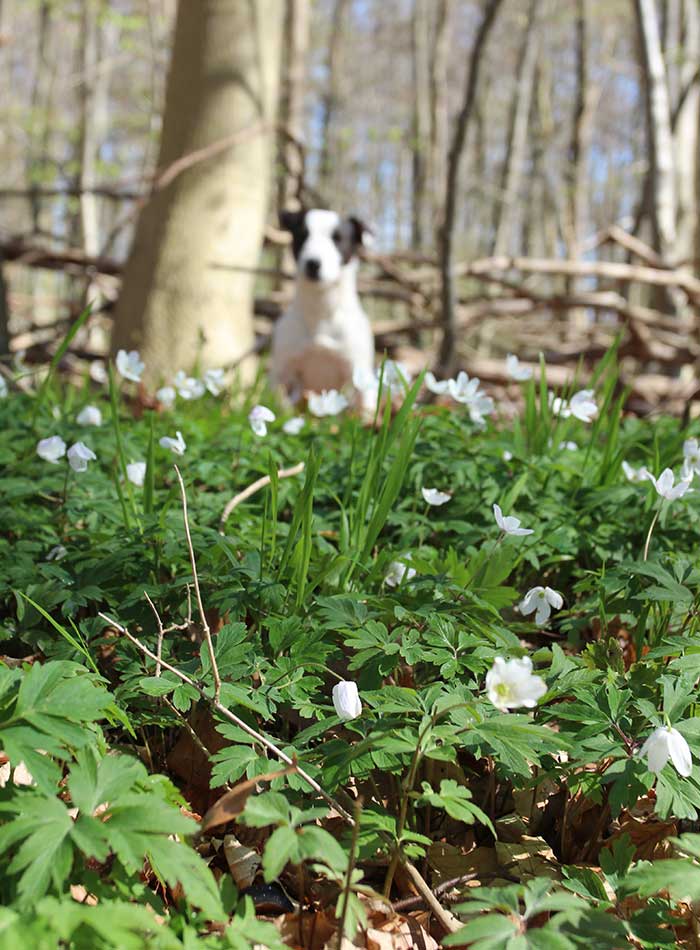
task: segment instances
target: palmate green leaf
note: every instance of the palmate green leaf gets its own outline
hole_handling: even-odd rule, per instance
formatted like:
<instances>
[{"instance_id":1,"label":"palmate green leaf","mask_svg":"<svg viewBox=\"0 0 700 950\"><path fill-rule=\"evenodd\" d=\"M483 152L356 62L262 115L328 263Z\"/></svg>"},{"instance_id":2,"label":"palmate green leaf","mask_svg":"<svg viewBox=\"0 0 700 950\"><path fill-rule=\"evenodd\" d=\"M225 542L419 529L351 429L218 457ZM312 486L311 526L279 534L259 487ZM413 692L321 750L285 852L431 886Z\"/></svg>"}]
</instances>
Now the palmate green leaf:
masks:
<instances>
[{"instance_id":1,"label":"palmate green leaf","mask_svg":"<svg viewBox=\"0 0 700 950\"><path fill-rule=\"evenodd\" d=\"M147 779L147 772L143 764L137 759L121 755L110 755L100 758L89 749L76 755L76 764L71 768L68 785L73 804L84 814L91 815L98 806L117 801L124 793L138 782Z\"/></svg>"},{"instance_id":2,"label":"palmate green leaf","mask_svg":"<svg viewBox=\"0 0 700 950\"><path fill-rule=\"evenodd\" d=\"M442 779L439 793L433 792L428 782L422 782L423 793L420 799L421 802L425 801L436 807L444 809L450 817L470 825L477 821L489 828L496 839L497 835L490 818L476 805L472 801L472 795L468 788L460 785L453 779Z\"/></svg>"},{"instance_id":3,"label":"palmate green leaf","mask_svg":"<svg viewBox=\"0 0 700 950\"><path fill-rule=\"evenodd\" d=\"M16 844L21 843L5 870L5 876L9 879L17 877L17 891L19 907L27 907L44 895L52 884L57 890L62 886L69 873L73 859L73 849L69 839L73 823L66 804L59 799L27 791L13 801L11 806L0 805L0 815L11 809L19 809L19 814L0 828L0 855L5 857Z\"/></svg>"},{"instance_id":4,"label":"palmate green leaf","mask_svg":"<svg viewBox=\"0 0 700 950\"><path fill-rule=\"evenodd\" d=\"M160 837L153 840L147 850L147 856L156 874L173 889L179 884L183 889L188 901L200 908L208 918L219 921L226 920L228 915L224 911L214 876L204 861L196 851L184 843L165 837Z\"/></svg>"},{"instance_id":5,"label":"palmate green leaf","mask_svg":"<svg viewBox=\"0 0 700 950\"><path fill-rule=\"evenodd\" d=\"M275 829L266 843L263 858L263 870L265 881L270 882L276 879L288 862L298 864L301 860L298 834L296 830L287 824Z\"/></svg>"},{"instance_id":6,"label":"palmate green leaf","mask_svg":"<svg viewBox=\"0 0 700 950\"><path fill-rule=\"evenodd\" d=\"M518 926L513 919L502 915L494 913L477 918L466 924L464 928L443 938L443 946L462 946L467 945L475 950L505 950L508 941L518 933Z\"/></svg>"},{"instance_id":7,"label":"palmate green leaf","mask_svg":"<svg viewBox=\"0 0 700 950\"><path fill-rule=\"evenodd\" d=\"M279 792L269 791L249 798L242 816L244 823L252 827L265 827L271 825L290 825L293 819L293 815L285 796Z\"/></svg>"},{"instance_id":8,"label":"palmate green leaf","mask_svg":"<svg viewBox=\"0 0 700 950\"><path fill-rule=\"evenodd\" d=\"M57 939L72 947L72 940L80 931L81 940L78 946L111 947L121 950L143 950L152 935L162 928L148 908L124 901L102 899L96 907L69 899L60 900L52 897L45 897L36 904L36 916L49 921Z\"/></svg>"}]
</instances>

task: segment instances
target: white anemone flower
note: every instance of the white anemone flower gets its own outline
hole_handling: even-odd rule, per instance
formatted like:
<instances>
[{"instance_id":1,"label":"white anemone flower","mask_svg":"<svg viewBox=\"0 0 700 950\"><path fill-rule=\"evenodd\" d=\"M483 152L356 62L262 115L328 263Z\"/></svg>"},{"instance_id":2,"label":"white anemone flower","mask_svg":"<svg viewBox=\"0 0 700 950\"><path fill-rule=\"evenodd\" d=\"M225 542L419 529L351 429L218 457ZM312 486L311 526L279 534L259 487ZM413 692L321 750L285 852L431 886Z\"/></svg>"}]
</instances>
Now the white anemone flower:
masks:
<instances>
[{"instance_id":1,"label":"white anemone flower","mask_svg":"<svg viewBox=\"0 0 700 950\"><path fill-rule=\"evenodd\" d=\"M38 441L36 450L38 455L44 460L56 465L60 459L66 454L66 444L60 436L51 436Z\"/></svg>"},{"instance_id":2,"label":"white anemone flower","mask_svg":"<svg viewBox=\"0 0 700 950\"><path fill-rule=\"evenodd\" d=\"M690 749L686 740L676 729L669 726L661 726L654 730L645 742L640 750L640 755L646 755L648 768L650 772L657 774L662 771L669 759L679 774L684 777L688 777L692 771L692 758Z\"/></svg>"},{"instance_id":3,"label":"white anemone flower","mask_svg":"<svg viewBox=\"0 0 700 950\"><path fill-rule=\"evenodd\" d=\"M657 479L650 472L647 477L653 484L658 494L662 497L670 501L676 500L684 495L690 489L690 479L681 479L676 485L674 473L670 468L666 468Z\"/></svg>"},{"instance_id":4,"label":"white anemone flower","mask_svg":"<svg viewBox=\"0 0 700 950\"><path fill-rule=\"evenodd\" d=\"M513 453L509 450L504 450L502 454L502 459L506 462L510 462L513 458Z\"/></svg>"},{"instance_id":5,"label":"white anemone flower","mask_svg":"<svg viewBox=\"0 0 700 950\"><path fill-rule=\"evenodd\" d=\"M455 379L448 380L448 391L451 397L456 401L465 404L469 404L477 395L480 385L480 379L475 377L471 379L465 371L460 371Z\"/></svg>"},{"instance_id":6,"label":"white anemone flower","mask_svg":"<svg viewBox=\"0 0 700 950\"><path fill-rule=\"evenodd\" d=\"M520 527L521 523L519 519L513 516L504 516L500 507L498 504L493 504L493 511L496 522L500 530L507 535L516 536L522 536L534 533L534 529L528 529Z\"/></svg>"},{"instance_id":7,"label":"white anemone flower","mask_svg":"<svg viewBox=\"0 0 700 950\"><path fill-rule=\"evenodd\" d=\"M589 423L598 415L598 408L595 402L593 390L582 390L573 395L569 402L569 410L571 415L585 423Z\"/></svg>"},{"instance_id":8,"label":"white anemone flower","mask_svg":"<svg viewBox=\"0 0 700 950\"><path fill-rule=\"evenodd\" d=\"M518 608L521 613L525 615L535 612L535 622L539 627L548 621L552 609L559 610L563 605L563 599L561 594L549 587L536 586L528 590Z\"/></svg>"},{"instance_id":9,"label":"white anemone flower","mask_svg":"<svg viewBox=\"0 0 700 950\"><path fill-rule=\"evenodd\" d=\"M143 487L144 483L147 466L146 462L140 461L139 461L126 464L126 476L131 483L138 487Z\"/></svg>"},{"instance_id":10,"label":"white anemone flower","mask_svg":"<svg viewBox=\"0 0 700 950\"><path fill-rule=\"evenodd\" d=\"M383 368L378 369L376 375L378 384L381 377L383 388L388 388L392 396L397 395L403 395L410 384L412 377L407 367L403 363L393 360L386 360L383 365Z\"/></svg>"},{"instance_id":11,"label":"white anemone flower","mask_svg":"<svg viewBox=\"0 0 700 950\"><path fill-rule=\"evenodd\" d=\"M99 359L91 362L89 368L89 375L93 382L103 385L107 383L108 379L108 373L104 361Z\"/></svg>"},{"instance_id":12,"label":"white anemone flower","mask_svg":"<svg viewBox=\"0 0 700 950\"><path fill-rule=\"evenodd\" d=\"M45 559L47 562L54 561L58 561L62 559L67 555L68 551L64 545L59 544L53 547L48 553Z\"/></svg>"},{"instance_id":13,"label":"white anemone flower","mask_svg":"<svg viewBox=\"0 0 700 950\"><path fill-rule=\"evenodd\" d=\"M175 402L177 393L173 386L165 386L158 389L155 394L158 401L166 408L171 408Z\"/></svg>"},{"instance_id":14,"label":"white anemone flower","mask_svg":"<svg viewBox=\"0 0 700 950\"><path fill-rule=\"evenodd\" d=\"M573 441L563 441L558 445L559 450L577 451L579 447L577 443Z\"/></svg>"},{"instance_id":15,"label":"white anemone flower","mask_svg":"<svg viewBox=\"0 0 700 950\"><path fill-rule=\"evenodd\" d=\"M488 698L496 708L502 711L519 707L534 708L547 690L544 680L540 676L532 674L532 660L528 657L506 661L501 657L496 657L493 666L486 676L486 687Z\"/></svg>"},{"instance_id":16,"label":"white anemone flower","mask_svg":"<svg viewBox=\"0 0 700 950\"><path fill-rule=\"evenodd\" d=\"M626 461L622 461L622 468L626 478L629 482L638 483L648 480L649 476L649 472L645 466L636 469Z\"/></svg>"},{"instance_id":17,"label":"white anemone flower","mask_svg":"<svg viewBox=\"0 0 700 950\"><path fill-rule=\"evenodd\" d=\"M8 386L6 381L4 377L0 373L0 398L6 398L8 395Z\"/></svg>"},{"instance_id":18,"label":"white anemone flower","mask_svg":"<svg viewBox=\"0 0 700 950\"><path fill-rule=\"evenodd\" d=\"M211 395L216 397L223 391L225 383L225 373L224 369L218 368L211 368L204 372L202 380L204 385Z\"/></svg>"},{"instance_id":19,"label":"white anemone flower","mask_svg":"<svg viewBox=\"0 0 700 950\"><path fill-rule=\"evenodd\" d=\"M551 390L548 394L548 402L553 415L563 419L570 417L571 413L568 402L560 397L556 397Z\"/></svg>"},{"instance_id":20,"label":"white anemone flower","mask_svg":"<svg viewBox=\"0 0 700 950\"><path fill-rule=\"evenodd\" d=\"M533 372L532 368L521 364L517 356L509 353L506 357L506 372L509 377L517 381L525 381L533 377Z\"/></svg>"},{"instance_id":21,"label":"white anemone flower","mask_svg":"<svg viewBox=\"0 0 700 950\"><path fill-rule=\"evenodd\" d=\"M452 381L450 379L439 381L432 372L428 371L424 377L424 383L427 389L436 395L445 395L449 390L450 384Z\"/></svg>"},{"instance_id":22,"label":"white anemone flower","mask_svg":"<svg viewBox=\"0 0 700 950\"><path fill-rule=\"evenodd\" d=\"M117 354L115 361L117 370L123 378L136 382L140 382L145 366L137 350L127 351L120 349Z\"/></svg>"},{"instance_id":23,"label":"white anemone flower","mask_svg":"<svg viewBox=\"0 0 700 950\"><path fill-rule=\"evenodd\" d=\"M159 441L160 446L171 451L175 454L182 456L186 449L186 444L180 431L176 431L176 438L168 437L162 437Z\"/></svg>"},{"instance_id":24,"label":"white anemone flower","mask_svg":"<svg viewBox=\"0 0 700 950\"><path fill-rule=\"evenodd\" d=\"M700 446L696 438L692 438L685 441L683 445L683 449L684 459L681 471L681 478L684 480L692 480L695 474L700 474Z\"/></svg>"},{"instance_id":25,"label":"white anemone flower","mask_svg":"<svg viewBox=\"0 0 700 950\"><path fill-rule=\"evenodd\" d=\"M332 692L332 697L334 706L336 713L341 720L347 721L360 717L362 710L362 704L359 695L357 684L353 681L341 681L334 686Z\"/></svg>"},{"instance_id":26,"label":"white anemone flower","mask_svg":"<svg viewBox=\"0 0 700 950\"><path fill-rule=\"evenodd\" d=\"M182 369L176 373L173 382L174 386L181 397L188 401L200 398L205 393L205 385L201 380L188 376Z\"/></svg>"},{"instance_id":27,"label":"white anemone flower","mask_svg":"<svg viewBox=\"0 0 700 950\"><path fill-rule=\"evenodd\" d=\"M302 416L297 416L286 420L282 426L282 430L287 434L292 435L298 435L305 426L305 418Z\"/></svg>"},{"instance_id":28,"label":"white anemone flower","mask_svg":"<svg viewBox=\"0 0 700 950\"><path fill-rule=\"evenodd\" d=\"M96 460L96 454L80 440L71 446L68 450L67 455L69 463L72 469L77 472L83 472L87 470L89 461Z\"/></svg>"},{"instance_id":29,"label":"white anemone flower","mask_svg":"<svg viewBox=\"0 0 700 950\"><path fill-rule=\"evenodd\" d=\"M346 396L334 389L329 390L324 390L320 393L311 392L308 396L308 407L310 412L317 417L333 416L338 414L348 407L348 402Z\"/></svg>"},{"instance_id":30,"label":"white anemone flower","mask_svg":"<svg viewBox=\"0 0 700 950\"><path fill-rule=\"evenodd\" d=\"M445 504L451 500L452 495L434 488L421 488L422 495L426 503L431 506L440 506Z\"/></svg>"},{"instance_id":31,"label":"white anemone flower","mask_svg":"<svg viewBox=\"0 0 700 950\"><path fill-rule=\"evenodd\" d=\"M275 421L276 416L270 409L262 405L256 405L251 410L248 416L249 422L252 430L256 436L263 437L267 435L267 424Z\"/></svg>"},{"instance_id":32,"label":"white anemone flower","mask_svg":"<svg viewBox=\"0 0 700 950\"><path fill-rule=\"evenodd\" d=\"M403 562L410 561L410 555L406 555L402 561L396 560L391 562L384 579L387 586L395 588L399 586L405 581L409 581L416 576L416 569Z\"/></svg>"},{"instance_id":33,"label":"white anemone flower","mask_svg":"<svg viewBox=\"0 0 700 950\"><path fill-rule=\"evenodd\" d=\"M81 411L76 418L77 424L83 426L101 426L102 422L102 415L101 411L98 407L91 405L86 405Z\"/></svg>"}]
</instances>

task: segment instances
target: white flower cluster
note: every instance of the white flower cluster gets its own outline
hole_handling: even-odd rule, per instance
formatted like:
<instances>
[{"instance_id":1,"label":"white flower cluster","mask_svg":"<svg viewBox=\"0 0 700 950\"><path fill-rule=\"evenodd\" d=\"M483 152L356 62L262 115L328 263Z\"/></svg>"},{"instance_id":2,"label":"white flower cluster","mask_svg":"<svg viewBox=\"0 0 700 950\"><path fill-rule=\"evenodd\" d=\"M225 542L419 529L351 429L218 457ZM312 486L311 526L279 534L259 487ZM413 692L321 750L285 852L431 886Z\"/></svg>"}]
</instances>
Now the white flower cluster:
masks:
<instances>
[{"instance_id":1,"label":"white flower cluster","mask_svg":"<svg viewBox=\"0 0 700 950\"><path fill-rule=\"evenodd\" d=\"M427 388L436 395L449 395L454 401L463 405L468 409L471 421L478 425L483 425L486 417L494 412L495 408L493 400L482 391L479 378L470 378L466 372L460 371L457 377L439 381L432 372L426 373L424 380Z\"/></svg>"}]
</instances>

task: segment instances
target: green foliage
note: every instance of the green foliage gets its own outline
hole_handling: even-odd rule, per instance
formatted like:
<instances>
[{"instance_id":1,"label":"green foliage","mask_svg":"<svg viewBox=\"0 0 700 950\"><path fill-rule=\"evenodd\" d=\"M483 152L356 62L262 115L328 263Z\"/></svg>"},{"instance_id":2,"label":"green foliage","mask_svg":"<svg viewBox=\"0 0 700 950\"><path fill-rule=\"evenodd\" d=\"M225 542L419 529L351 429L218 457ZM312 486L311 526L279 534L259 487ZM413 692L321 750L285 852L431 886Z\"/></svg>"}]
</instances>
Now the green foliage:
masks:
<instances>
[{"instance_id":1,"label":"green foliage","mask_svg":"<svg viewBox=\"0 0 700 950\"><path fill-rule=\"evenodd\" d=\"M643 799L654 820L697 820L700 804L700 718L698 710L700 572L696 565L700 508L695 492L661 507L646 561L641 553L660 502L650 482L627 483L620 464L679 467L686 432L672 418L645 422L623 417L611 354L597 382L598 417L590 426L555 409L542 379L524 384L524 413L512 428L474 425L463 410L417 405L420 381L408 390L399 413L381 412L373 429L348 416L309 421L299 436L286 435L276 421L265 440L252 435L243 409L209 397L136 419L113 372L108 395L47 379L38 397L15 393L0 402L0 518L0 637L7 657L33 657L34 663L0 663L0 894L0 948L25 933L38 946L102 947L277 946L280 940L235 891L220 855L212 857L222 885L190 842L198 829L167 773L167 755L186 721L197 724L216 689L209 653L191 609L193 580L172 457L159 439L180 429L189 448L177 461L187 486L193 544L221 682L220 702L237 720L213 713L216 740L206 793L277 769L271 741L349 811L358 795L363 803L355 838L297 771L273 778L269 790L249 795L240 823L262 830L262 877L271 883L299 865L324 880L328 905L353 934L365 919L367 897L388 886L402 861L430 862L435 842L454 836L490 849L515 809L531 838L548 809L559 816L544 832L562 870L560 884L531 875L462 890L464 930L449 940L477 947L673 946L675 903L700 891L700 847L694 835L681 836L669 861L645 861L607 836ZM528 655L545 683L535 707L495 708L484 682L496 659ZM683 736L694 758L691 775L680 775L671 760L655 775L640 750L650 733L669 724ZM36 457L36 438L56 433L69 444L82 438L98 456L82 474ZM516 607L535 585L561 591L565 604L539 628ZM191 680L162 669L97 615L113 616L156 653L159 628L143 593L147 592L164 623L163 659ZM330 693L338 677L358 683L363 713L350 721L338 717ZM600 817L590 849L576 850L571 825L580 801ZM494 502L534 531L526 537L502 536L492 516ZM220 516L229 498L265 474L271 484L235 507L220 534ZM88 431L73 420L87 402L100 403L105 423ZM426 507L419 490L426 485L453 493L444 507ZM138 459L147 463L143 489L128 482L125 466ZM407 568L398 587L385 579L394 560ZM276 471L304 460L303 475L279 479ZM71 888L83 888L98 904L72 900ZM624 904L633 893L641 898L632 912ZM538 795L545 788L548 800L537 814Z\"/></svg>"}]
</instances>

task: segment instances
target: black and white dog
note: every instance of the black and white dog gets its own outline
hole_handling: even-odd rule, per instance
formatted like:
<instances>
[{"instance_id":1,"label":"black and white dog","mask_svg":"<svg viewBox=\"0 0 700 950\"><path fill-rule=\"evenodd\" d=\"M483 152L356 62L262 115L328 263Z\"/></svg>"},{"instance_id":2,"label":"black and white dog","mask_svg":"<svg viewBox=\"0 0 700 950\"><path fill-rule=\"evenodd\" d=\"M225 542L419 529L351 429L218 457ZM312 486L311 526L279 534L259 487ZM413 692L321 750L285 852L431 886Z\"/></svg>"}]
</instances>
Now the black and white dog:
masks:
<instances>
[{"instance_id":1,"label":"black and white dog","mask_svg":"<svg viewBox=\"0 0 700 950\"><path fill-rule=\"evenodd\" d=\"M270 376L272 384L283 387L293 399L308 391L338 390L353 380L353 375L372 375L374 364L374 340L369 320L361 305L357 290L358 249L370 242L370 231L355 217L342 218L333 211L315 209L281 213L280 225L292 234L292 245L297 268L295 295L289 307L275 325L272 343Z\"/></svg>"}]
</instances>

